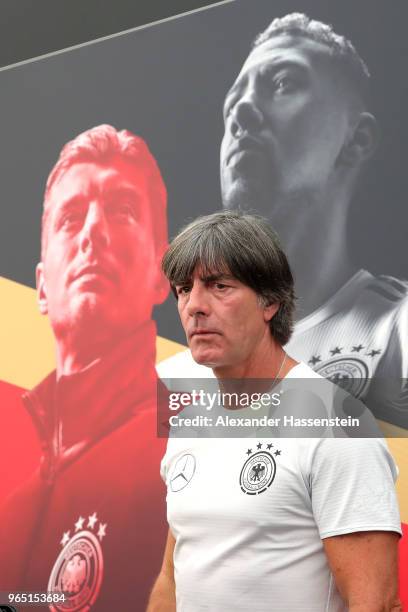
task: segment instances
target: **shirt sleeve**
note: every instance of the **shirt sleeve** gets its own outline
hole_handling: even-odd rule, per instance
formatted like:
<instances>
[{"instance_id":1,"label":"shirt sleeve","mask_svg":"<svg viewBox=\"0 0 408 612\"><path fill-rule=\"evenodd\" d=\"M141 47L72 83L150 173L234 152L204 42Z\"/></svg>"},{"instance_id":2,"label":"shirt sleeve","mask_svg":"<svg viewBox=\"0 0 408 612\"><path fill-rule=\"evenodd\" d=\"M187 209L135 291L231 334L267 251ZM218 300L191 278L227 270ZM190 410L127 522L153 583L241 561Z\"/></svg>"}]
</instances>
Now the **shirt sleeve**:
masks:
<instances>
[{"instance_id":1,"label":"shirt sleeve","mask_svg":"<svg viewBox=\"0 0 408 612\"><path fill-rule=\"evenodd\" d=\"M394 317L393 328L385 351L380 361L373 380L372 380L366 401L368 406L378 418L404 428L408 428L408 300L407 296L401 303Z\"/></svg>"},{"instance_id":2,"label":"shirt sleeve","mask_svg":"<svg viewBox=\"0 0 408 612\"><path fill-rule=\"evenodd\" d=\"M398 470L384 440L380 439L342 438L338 439L321 439L316 446L311 463L310 484L313 512L321 538L360 531L392 531L402 534L396 493L394 484L397 476Z\"/></svg>"}]
</instances>

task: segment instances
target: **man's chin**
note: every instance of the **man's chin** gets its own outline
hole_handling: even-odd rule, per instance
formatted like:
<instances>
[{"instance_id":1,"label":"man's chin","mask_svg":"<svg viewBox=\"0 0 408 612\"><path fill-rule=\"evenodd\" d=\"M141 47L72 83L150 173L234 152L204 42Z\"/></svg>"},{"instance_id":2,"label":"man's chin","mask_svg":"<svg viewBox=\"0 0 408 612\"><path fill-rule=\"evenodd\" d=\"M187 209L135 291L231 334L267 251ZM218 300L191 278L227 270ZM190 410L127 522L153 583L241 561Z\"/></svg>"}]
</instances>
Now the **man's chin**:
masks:
<instances>
[{"instance_id":1,"label":"man's chin","mask_svg":"<svg viewBox=\"0 0 408 612\"><path fill-rule=\"evenodd\" d=\"M90 289L81 291L72 301L72 306L78 310L84 309L85 310L105 310L109 308L108 301L100 290Z\"/></svg>"},{"instance_id":2,"label":"man's chin","mask_svg":"<svg viewBox=\"0 0 408 612\"><path fill-rule=\"evenodd\" d=\"M264 181L256 181L248 179L244 177L240 177L230 182L227 187L224 187L222 197L224 209L247 211L256 211L266 216L270 213L271 191Z\"/></svg>"},{"instance_id":3,"label":"man's chin","mask_svg":"<svg viewBox=\"0 0 408 612\"><path fill-rule=\"evenodd\" d=\"M190 350L194 361L199 365L205 366L211 368L216 367L218 361L217 356L209 352L210 351Z\"/></svg>"},{"instance_id":4,"label":"man's chin","mask_svg":"<svg viewBox=\"0 0 408 612\"><path fill-rule=\"evenodd\" d=\"M71 302L70 309L71 316L75 322L75 325L83 329L85 334L98 327L111 327L116 317L116 310L114 302L108 300L98 292L90 291L84 291Z\"/></svg>"}]
</instances>

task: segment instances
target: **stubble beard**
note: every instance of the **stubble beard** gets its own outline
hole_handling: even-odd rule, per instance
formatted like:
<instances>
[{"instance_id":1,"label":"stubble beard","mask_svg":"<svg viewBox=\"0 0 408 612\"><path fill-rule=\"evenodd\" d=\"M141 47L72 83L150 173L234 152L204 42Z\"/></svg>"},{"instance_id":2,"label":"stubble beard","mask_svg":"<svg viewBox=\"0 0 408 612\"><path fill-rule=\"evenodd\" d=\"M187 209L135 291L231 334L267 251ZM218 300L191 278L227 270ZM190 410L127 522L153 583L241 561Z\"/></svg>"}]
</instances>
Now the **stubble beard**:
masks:
<instances>
[{"instance_id":1,"label":"stubble beard","mask_svg":"<svg viewBox=\"0 0 408 612\"><path fill-rule=\"evenodd\" d=\"M227 175L221 183L223 207L228 210L238 210L262 215L268 220L272 227L278 234L283 244L285 244L295 225L306 215L310 214L312 210L316 208L316 203L319 199L320 195L314 186L296 185L282 185L278 177L271 174L267 176L258 176L254 178L241 175L234 177Z\"/></svg>"},{"instance_id":2,"label":"stubble beard","mask_svg":"<svg viewBox=\"0 0 408 612\"><path fill-rule=\"evenodd\" d=\"M277 188L277 180L272 175L268 176L258 176L253 178L241 175L234 178L230 177L222 182L221 188L222 194L223 207L228 210L238 210L262 215L274 226L282 208L281 197Z\"/></svg>"},{"instance_id":3,"label":"stubble beard","mask_svg":"<svg viewBox=\"0 0 408 612\"><path fill-rule=\"evenodd\" d=\"M104 303L97 294L90 292L84 292L71 299L68 307L63 314L60 311L51 321L54 334L57 340L64 342L68 341L72 344L80 346L90 343L98 342L110 336L114 336L116 332L115 314L110 303Z\"/></svg>"}]
</instances>

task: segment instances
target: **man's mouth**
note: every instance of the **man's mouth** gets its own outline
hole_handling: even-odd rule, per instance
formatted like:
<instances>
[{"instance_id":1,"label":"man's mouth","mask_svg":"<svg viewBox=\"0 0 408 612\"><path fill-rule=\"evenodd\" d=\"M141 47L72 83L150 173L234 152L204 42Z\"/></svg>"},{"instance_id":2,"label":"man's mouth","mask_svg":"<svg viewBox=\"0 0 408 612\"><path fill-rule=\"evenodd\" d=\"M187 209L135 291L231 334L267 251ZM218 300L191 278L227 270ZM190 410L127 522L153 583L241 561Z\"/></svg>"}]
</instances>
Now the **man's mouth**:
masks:
<instances>
[{"instance_id":1,"label":"man's mouth","mask_svg":"<svg viewBox=\"0 0 408 612\"><path fill-rule=\"evenodd\" d=\"M226 164L227 166L233 163L237 163L241 160L249 156L265 156L265 150L261 143L255 139L248 136L244 136L235 143L228 152L226 158Z\"/></svg>"},{"instance_id":2,"label":"man's mouth","mask_svg":"<svg viewBox=\"0 0 408 612\"><path fill-rule=\"evenodd\" d=\"M189 337L190 339L194 337L202 337L214 335L220 335L220 332L216 331L217 330L205 329L195 329L189 333Z\"/></svg>"},{"instance_id":3,"label":"man's mouth","mask_svg":"<svg viewBox=\"0 0 408 612\"><path fill-rule=\"evenodd\" d=\"M88 280L101 279L106 279L112 282L115 282L115 276L112 271L105 266L98 264L90 264L84 266L77 271L72 275L72 281L80 279Z\"/></svg>"}]
</instances>

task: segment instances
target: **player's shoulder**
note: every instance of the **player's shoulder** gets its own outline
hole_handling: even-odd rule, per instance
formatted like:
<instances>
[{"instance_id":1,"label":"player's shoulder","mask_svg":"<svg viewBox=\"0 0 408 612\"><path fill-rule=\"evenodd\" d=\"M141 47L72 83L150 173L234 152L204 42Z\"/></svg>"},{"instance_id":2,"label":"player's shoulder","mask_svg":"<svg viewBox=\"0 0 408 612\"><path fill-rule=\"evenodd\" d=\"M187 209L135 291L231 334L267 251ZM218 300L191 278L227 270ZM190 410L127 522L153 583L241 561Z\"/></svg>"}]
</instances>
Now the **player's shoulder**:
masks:
<instances>
[{"instance_id":1,"label":"player's shoulder","mask_svg":"<svg viewBox=\"0 0 408 612\"><path fill-rule=\"evenodd\" d=\"M366 286L366 290L378 295L390 302L398 304L402 301L408 303L408 280L396 278L396 277L388 275L380 275L376 276L373 276L371 280Z\"/></svg>"},{"instance_id":2,"label":"player's shoulder","mask_svg":"<svg viewBox=\"0 0 408 612\"><path fill-rule=\"evenodd\" d=\"M189 349L178 353L156 364L156 370L160 379L183 378L211 378L214 376L211 369L195 362Z\"/></svg>"},{"instance_id":3,"label":"player's shoulder","mask_svg":"<svg viewBox=\"0 0 408 612\"><path fill-rule=\"evenodd\" d=\"M298 378L301 379L324 379L324 378L304 362L300 361L289 371L285 378L292 379Z\"/></svg>"},{"instance_id":4,"label":"player's shoulder","mask_svg":"<svg viewBox=\"0 0 408 612\"><path fill-rule=\"evenodd\" d=\"M330 411L333 403L333 398L338 387L330 380L320 375L304 362L298 362L288 373L281 383L282 392L289 393L285 395L281 405L288 414L293 413L293 406L294 398L302 397L302 405L309 407L304 411L307 412L310 408L310 414L314 414L318 410L317 406L326 406L325 412Z\"/></svg>"}]
</instances>

